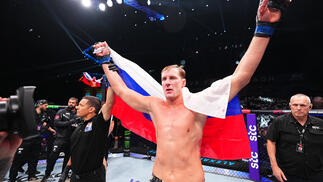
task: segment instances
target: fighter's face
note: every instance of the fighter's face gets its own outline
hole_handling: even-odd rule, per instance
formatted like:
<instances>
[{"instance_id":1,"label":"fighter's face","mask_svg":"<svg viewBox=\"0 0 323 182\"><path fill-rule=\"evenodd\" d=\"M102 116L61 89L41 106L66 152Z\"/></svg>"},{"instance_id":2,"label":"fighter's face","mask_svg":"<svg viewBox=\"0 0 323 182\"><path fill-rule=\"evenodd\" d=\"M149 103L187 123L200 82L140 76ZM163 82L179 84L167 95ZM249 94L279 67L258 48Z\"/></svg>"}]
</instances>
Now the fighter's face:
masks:
<instances>
[{"instance_id":1,"label":"fighter's face","mask_svg":"<svg viewBox=\"0 0 323 182\"><path fill-rule=\"evenodd\" d=\"M179 75L179 71L177 69L173 68L162 72L161 76L162 82L163 91L166 98L166 99L170 100L174 100L175 99L180 95L181 95L182 88L185 86L186 82L186 80Z\"/></svg>"},{"instance_id":2,"label":"fighter's face","mask_svg":"<svg viewBox=\"0 0 323 182\"><path fill-rule=\"evenodd\" d=\"M306 117L308 114L312 106L312 104L310 104L308 98L304 96L301 96L297 97L293 97L290 102L289 105L292 113L295 118L300 117Z\"/></svg>"},{"instance_id":3,"label":"fighter's face","mask_svg":"<svg viewBox=\"0 0 323 182\"><path fill-rule=\"evenodd\" d=\"M70 109L74 109L76 107L77 103L77 101L73 99L69 99L68 104L68 106Z\"/></svg>"},{"instance_id":4,"label":"fighter's face","mask_svg":"<svg viewBox=\"0 0 323 182\"><path fill-rule=\"evenodd\" d=\"M79 104L80 105L76 106L77 112L77 116L83 118L89 114L89 112L90 108L88 104L87 105L88 100L84 99L82 99L79 103Z\"/></svg>"}]
</instances>

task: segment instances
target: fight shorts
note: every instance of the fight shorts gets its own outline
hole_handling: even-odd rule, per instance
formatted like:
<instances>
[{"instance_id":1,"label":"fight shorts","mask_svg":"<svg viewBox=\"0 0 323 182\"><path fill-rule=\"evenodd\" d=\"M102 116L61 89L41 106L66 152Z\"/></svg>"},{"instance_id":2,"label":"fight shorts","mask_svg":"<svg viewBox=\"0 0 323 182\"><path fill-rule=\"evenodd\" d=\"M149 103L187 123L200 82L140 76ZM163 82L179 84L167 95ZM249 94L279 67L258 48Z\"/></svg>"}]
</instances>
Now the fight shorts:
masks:
<instances>
[{"instance_id":1,"label":"fight shorts","mask_svg":"<svg viewBox=\"0 0 323 182\"><path fill-rule=\"evenodd\" d=\"M153 174L152 175L152 179L150 179L150 182L162 182L162 180L157 177Z\"/></svg>"}]
</instances>

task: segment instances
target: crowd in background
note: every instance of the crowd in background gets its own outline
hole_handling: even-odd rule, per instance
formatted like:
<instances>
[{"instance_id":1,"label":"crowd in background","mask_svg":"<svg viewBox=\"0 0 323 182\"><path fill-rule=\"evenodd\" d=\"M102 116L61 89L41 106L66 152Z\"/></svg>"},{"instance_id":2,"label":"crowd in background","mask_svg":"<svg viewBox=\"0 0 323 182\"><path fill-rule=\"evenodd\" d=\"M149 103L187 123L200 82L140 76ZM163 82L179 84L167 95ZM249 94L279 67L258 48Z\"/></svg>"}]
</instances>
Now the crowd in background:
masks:
<instances>
[{"instance_id":1,"label":"crowd in background","mask_svg":"<svg viewBox=\"0 0 323 182\"><path fill-rule=\"evenodd\" d=\"M240 103L243 109L263 110L270 110L285 109L289 109L288 104L289 103L288 99L284 98L273 98L265 97L257 96L259 97L253 96L247 96L249 97L244 97L240 98Z\"/></svg>"},{"instance_id":2,"label":"crowd in background","mask_svg":"<svg viewBox=\"0 0 323 182\"><path fill-rule=\"evenodd\" d=\"M254 96L247 96L243 97L240 97L240 102L242 109L262 110L289 110L289 98L279 97L281 98L276 97L272 97ZM313 109L323 109L323 97L319 96L314 96L310 98L313 104Z\"/></svg>"}]
</instances>

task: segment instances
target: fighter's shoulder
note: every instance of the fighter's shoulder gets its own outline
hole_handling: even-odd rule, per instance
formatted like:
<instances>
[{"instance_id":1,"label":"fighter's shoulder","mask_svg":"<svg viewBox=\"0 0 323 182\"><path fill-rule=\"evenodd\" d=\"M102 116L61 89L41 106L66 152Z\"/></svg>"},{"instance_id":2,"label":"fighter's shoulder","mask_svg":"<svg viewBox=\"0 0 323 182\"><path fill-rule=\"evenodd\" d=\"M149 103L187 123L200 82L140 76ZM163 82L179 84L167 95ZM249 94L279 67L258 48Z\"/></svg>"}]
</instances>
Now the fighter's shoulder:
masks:
<instances>
[{"instance_id":1,"label":"fighter's shoulder","mask_svg":"<svg viewBox=\"0 0 323 182\"><path fill-rule=\"evenodd\" d=\"M160 110L168 107L168 106L165 101L165 100L162 99L157 97L149 97L149 106L153 112L155 111L159 112Z\"/></svg>"},{"instance_id":2,"label":"fighter's shoulder","mask_svg":"<svg viewBox=\"0 0 323 182\"><path fill-rule=\"evenodd\" d=\"M151 103L152 104L161 104L165 101L160 98L153 96L147 96L147 98Z\"/></svg>"}]
</instances>

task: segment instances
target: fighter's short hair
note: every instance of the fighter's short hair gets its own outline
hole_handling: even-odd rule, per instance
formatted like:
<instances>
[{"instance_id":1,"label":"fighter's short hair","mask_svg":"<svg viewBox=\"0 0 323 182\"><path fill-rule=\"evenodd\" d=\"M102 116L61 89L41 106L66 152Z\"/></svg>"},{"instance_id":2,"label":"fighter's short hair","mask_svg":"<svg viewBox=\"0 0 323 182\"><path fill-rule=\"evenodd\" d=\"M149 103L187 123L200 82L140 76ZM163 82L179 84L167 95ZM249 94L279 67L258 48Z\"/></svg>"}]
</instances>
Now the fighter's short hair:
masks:
<instances>
[{"instance_id":1,"label":"fighter's short hair","mask_svg":"<svg viewBox=\"0 0 323 182\"><path fill-rule=\"evenodd\" d=\"M163 73L164 71L168 71L167 70L175 68L176 69L179 71L179 75L183 78L184 78L186 77L186 73L182 66L179 66L175 64L173 65L171 65L164 67L162 71L160 72Z\"/></svg>"}]
</instances>

